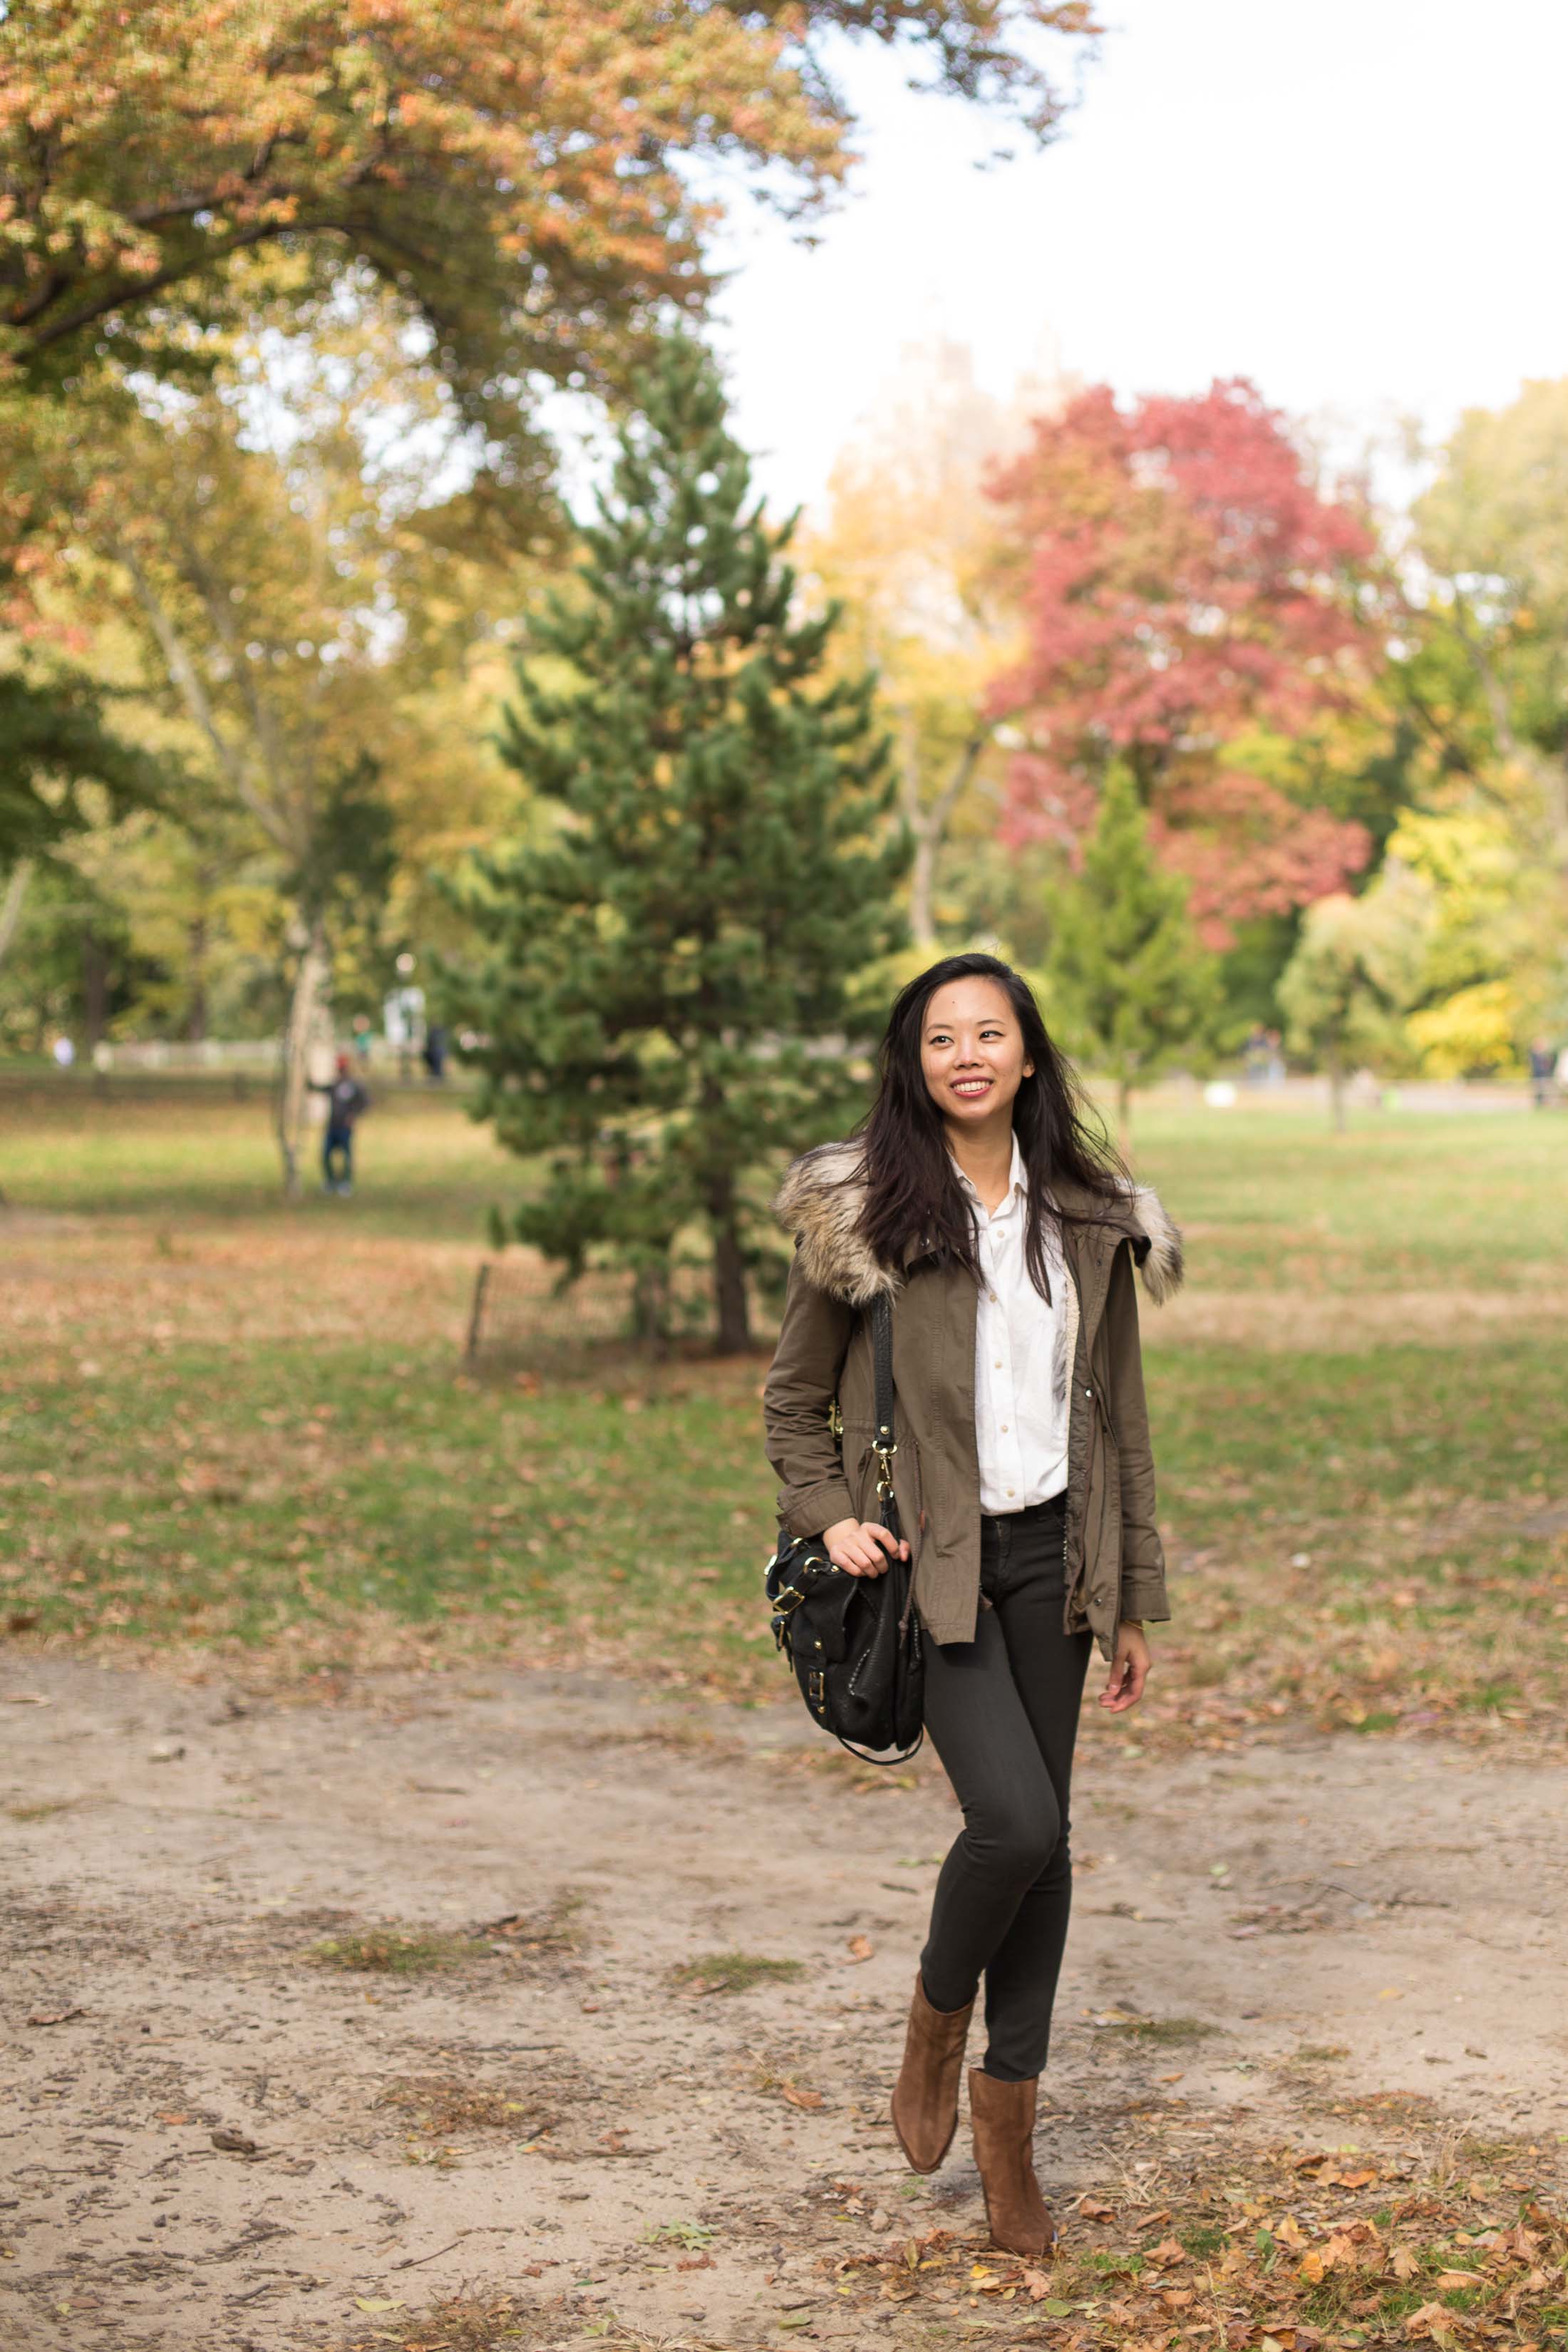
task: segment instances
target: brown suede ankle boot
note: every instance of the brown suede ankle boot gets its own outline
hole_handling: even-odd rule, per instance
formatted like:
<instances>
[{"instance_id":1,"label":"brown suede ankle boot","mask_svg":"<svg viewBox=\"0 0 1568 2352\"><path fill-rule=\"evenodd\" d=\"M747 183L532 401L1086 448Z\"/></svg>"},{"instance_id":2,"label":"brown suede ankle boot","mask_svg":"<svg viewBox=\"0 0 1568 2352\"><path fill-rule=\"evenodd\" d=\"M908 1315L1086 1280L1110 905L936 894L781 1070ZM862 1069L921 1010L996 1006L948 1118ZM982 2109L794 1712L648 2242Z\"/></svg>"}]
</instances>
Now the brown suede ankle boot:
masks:
<instances>
[{"instance_id":1,"label":"brown suede ankle boot","mask_svg":"<svg viewBox=\"0 0 1568 2352\"><path fill-rule=\"evenodd\" d=\"M937 2011L927 2000L921 1978L917 1972L902 2062L890 2105L895 2132L910 2167L921 2173L932 2172L942 2164L956 2127L959 2087L973 2000L955 2011Z\"/></svg>"},{"instance_id":2,"label":"brown suede ankle boot","mask_svg":"<svg viewBox=\"0 0 1568 2352\"><path fill-rule=\"evenodd\" d=\"M975 2158L980 2173L992 2241L998 2247L1024 2258L1038 2260L1050 2252L1058 2234L1036 2179L1032 2154L1038 2078L1011 2083L988 2076L982 2069L971 2068L968 2080Z\"/></svg>"}]
</instances>

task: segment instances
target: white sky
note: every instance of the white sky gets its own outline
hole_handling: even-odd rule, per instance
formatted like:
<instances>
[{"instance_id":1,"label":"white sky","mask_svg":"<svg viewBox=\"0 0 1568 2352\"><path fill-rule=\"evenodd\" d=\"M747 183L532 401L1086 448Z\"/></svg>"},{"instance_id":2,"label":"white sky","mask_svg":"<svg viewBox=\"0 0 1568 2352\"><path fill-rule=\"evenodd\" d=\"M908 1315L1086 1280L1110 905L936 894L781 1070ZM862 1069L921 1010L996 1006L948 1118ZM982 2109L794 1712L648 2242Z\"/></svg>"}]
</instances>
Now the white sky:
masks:
<instances>
[{"instance_id":1,"label":"white sky","mask_svg":"<svg viewBox=\"0 0 1568 2352\"><path fill-rule=\"evenodd\" d=\"M945 334L972 347L980 381L1000 394L1054 337L1066 367L1123 391L1200 391L1216 375L1250 374L1273 403L1354 436L1411 413L1440 430L1466 405L1504 404L1526 377L1568 374L1564 232L1568 226L1568 0L1105 0L1114 30L1058 144L982 172L973 163L997 144L997 124L958 102L908 94L900 63L858 49L843 76L861 116L863 163L815 252L802 249L779 222L738 213L719 256L736 274L721 298L717 341L729 364L740 436L758 453L762 482L780 504L817 497L836 453L895 375L901 345Z\"/></svg>"}]
</instances>

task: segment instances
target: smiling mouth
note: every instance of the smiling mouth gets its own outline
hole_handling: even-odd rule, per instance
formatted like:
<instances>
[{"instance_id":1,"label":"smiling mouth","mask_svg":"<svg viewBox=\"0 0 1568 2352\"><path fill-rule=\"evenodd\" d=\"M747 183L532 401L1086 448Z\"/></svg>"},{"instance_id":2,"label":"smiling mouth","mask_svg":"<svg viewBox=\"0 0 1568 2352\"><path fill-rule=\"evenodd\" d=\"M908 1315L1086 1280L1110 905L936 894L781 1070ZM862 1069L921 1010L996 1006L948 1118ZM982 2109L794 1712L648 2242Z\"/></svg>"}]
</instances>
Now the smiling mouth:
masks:
<instances>
[{"instance_id":1,"label":"smiling mouth","mask_svg":"<svg viewBox=\"0 0 1568 2352\"><path fill-rule=\"evenodd\" d=\"M970 1098L975 1098L990 1089L993 1081L985 1079L953 1081L953 1092Z\"/></svg>"}]
</instances>

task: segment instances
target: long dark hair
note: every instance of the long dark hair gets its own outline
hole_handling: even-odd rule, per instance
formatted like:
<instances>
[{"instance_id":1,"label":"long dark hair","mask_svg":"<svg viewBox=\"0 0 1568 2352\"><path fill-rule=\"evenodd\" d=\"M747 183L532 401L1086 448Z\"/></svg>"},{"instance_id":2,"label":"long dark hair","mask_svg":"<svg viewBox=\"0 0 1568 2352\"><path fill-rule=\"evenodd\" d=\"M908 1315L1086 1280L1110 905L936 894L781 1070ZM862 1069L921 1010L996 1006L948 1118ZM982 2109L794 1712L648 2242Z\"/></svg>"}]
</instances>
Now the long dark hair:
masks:
<instances>
[{"instance_id":1,"label":"long dark hair","mask_svg":"<svg viewBox=\"0 0 1568 2352\"><path fill-rule=\"evenodd\" d=\"M992 954L971 952L945 957L905 985L891 1008L879 1052L880 1085L876 1099L853 1132L864 1144L862 1166L854 1171L867 1188L858 1230L881 1263L898 1265L910 1241L931 1234L938 1255L956 1262L979 1279L976 1226L972 1205L959 1185L942 1117L927 1087L921 1057L924 1011L935 989L973 977L992 981L1005 992L1017 1020L1033 1075L1023 1079L1013 1105L1013 1124L1028 1179L1025 1262L1037 1290L1049 1297L1045 1234L1052 1223L1096 1222L1047 1201L1047 1188L1068 1182L1112 1209L1128 1203L1133 1181L1087 1097L1073 1067L1051 1041L1031 987L1020 974Z\"/></svg>"}]
</instances>

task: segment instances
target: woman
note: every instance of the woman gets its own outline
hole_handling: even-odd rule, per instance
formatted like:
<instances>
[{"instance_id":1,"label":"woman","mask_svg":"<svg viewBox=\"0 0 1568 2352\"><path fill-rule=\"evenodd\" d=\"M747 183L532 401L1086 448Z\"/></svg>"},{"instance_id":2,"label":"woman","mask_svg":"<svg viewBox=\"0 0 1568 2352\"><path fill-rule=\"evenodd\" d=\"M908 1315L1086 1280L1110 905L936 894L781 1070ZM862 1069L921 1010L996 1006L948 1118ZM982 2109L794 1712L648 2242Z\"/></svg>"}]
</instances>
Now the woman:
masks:
<instances>
[{"instance_id":1,"label":"woman","mask_svg":"<svg viewBox=\"0 0 1568 2352\"><path fill-rule=\"evenodd\" d=\"M1151 1662L1142 1622L1169 1617L1142 1373L1133 1265L1156 1302L1181 1281L1181 1237L1150 1189L1137 1186L1086 1122L1076 1078L1048 1038L1027 983L991 955L946 958L904 988L889 1018L878 1099L852 1139L808 1151L791 1165L774 1207L797 1239L779 1343L764 1391L764 1423L784 1527L822 1538L831 1559L851 1575L880 1575L894 1549L910 1558L924 1654L926 1727L961 1803L965 1823L941 1869L891 2109L897 2137L916 2170L934 2171L952 2139L971 2009L984 1979L985 2058L968 2073L974 2147L994 2243L1037 2260L1057 2235L1032 2168L1036 2104L1070 1906L1068 1785L1084 1677L1094 1641L1110 1664L1100 1705L1121 1714L1141 1698ZM899 1540L874 1518L872 1299L891 1297Z\"/></svg>"}]
</instances>

